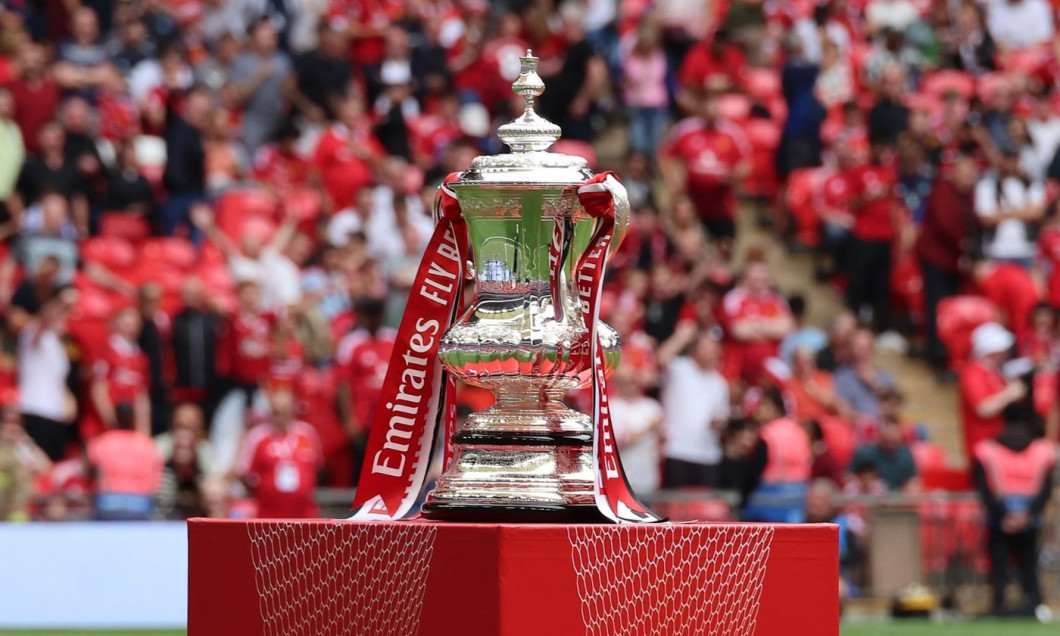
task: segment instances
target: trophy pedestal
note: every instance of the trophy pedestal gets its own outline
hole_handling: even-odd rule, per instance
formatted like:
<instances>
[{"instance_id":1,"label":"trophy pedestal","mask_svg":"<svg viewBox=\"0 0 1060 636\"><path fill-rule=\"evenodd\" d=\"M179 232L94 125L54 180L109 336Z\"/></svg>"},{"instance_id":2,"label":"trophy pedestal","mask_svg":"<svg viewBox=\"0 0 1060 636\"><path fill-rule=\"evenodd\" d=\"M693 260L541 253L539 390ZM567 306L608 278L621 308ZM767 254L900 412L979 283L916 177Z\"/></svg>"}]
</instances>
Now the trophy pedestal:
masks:
<instances>
[{"instance_id":1,"label":"trophy pedestal","mask_svg":"<svg viewBox=\"0 0 1060 636\"><path fill-rule=\"evenodd\" d=\"M258 634L287 636L335 634L398 635L486 635L511 636L553 634L712 634L722 636L838 636L838 530L834 525L692 524L586 525L453 523L418 521L362 523L339 521L247 521L194 519L189 522L189 633L193 636Z\"/></svg>"}]
</instances>

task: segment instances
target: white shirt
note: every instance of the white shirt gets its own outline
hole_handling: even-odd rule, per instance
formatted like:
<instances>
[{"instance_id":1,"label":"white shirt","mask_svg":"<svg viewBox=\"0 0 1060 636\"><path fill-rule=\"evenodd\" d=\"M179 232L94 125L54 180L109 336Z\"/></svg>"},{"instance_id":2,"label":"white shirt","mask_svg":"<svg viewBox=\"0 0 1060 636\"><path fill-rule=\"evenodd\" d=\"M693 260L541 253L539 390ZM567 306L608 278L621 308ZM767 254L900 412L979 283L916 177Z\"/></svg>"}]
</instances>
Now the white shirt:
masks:
<instances>
[{"instance_id":1,"label":"white shirt","mask_svg":"<svg viewBox=\"0 0 1060 636\"><path fill-rule=\"evenodd\" d=\"M262 249L259 259L252 259L242 255L235 255L230 258L229 265L234 281L253 281L259 284L261 291L260 307L266 310L280 309L297 302L301 296L301 273L298 267L284 254L272 247L267 247Z\"/></svg>"},{"instance_id":2,"label":"white shirt","mask_svg":"<svg viewBox=\"0 0 1060 636\"><path fill-rule=\"evenodd\" d=\"M977 216L984 219L997 216L999 210L1011 207L1022 207L1032 203L1044 206L1045 194L1043 185L1039 182L1032 182L1029 186L1019 179L1012 177L1006 178L1001 185L1000 195L996 176L987 176L977 183L975 191L975 207ZM1035 256L1035 244L1029 239L1026 224L1018 219L1007 219L997 224L994 229L993 236L984 251L989 258L998 259L1016 259L1029 258Z\"/></svg>"},{"instance_id":3,"label":"white shirt","mask_svg":"<svg viewBox=\"0 0 1060 636\"><path fill-rule=\"evenodd\" d=\"M60 338L51 330L42 333L37 343L33 344L32 340L38 329L37 325L29 325L21 333L18 345L19 375L19 406L22 413L60 421L66 418L66 380L70 367L69 359Z\"/></svg>"},{"instance_id":4,"label":"white shirt","mask_svg":"<svg viewBox=\"0 0 1060 636\"><path fill-rule=\"evenodd\" d=\"M919 18L919 13L913 3L906 0L876 0L867 7L865 14L867 22L875 28L880 29L888 27L898 31L904 31Z\"/></svg>"},{"instance_id":5,"label":"white shirt","mask_svg":"<svg viewBox=\"0 0 1060 636\"><path fill-rule=\"evenodd\" d=\"M1026 125L1037 156L1037 163L1040 168L1040 172L1033 175L1038 178L1044 178L1047 169L1060 145L1060 117L1051 117L1043 121L1035 118L1027 119Z\"/></svg>"},{"instance_id":6,"label":"white shirt","mask_svg":"<svg viewBox=\"0 0 1060 636\"><path fill-rule=\"evenodd\" d=\"M644 396L639 396L628 400L620 396L609 397L609 408L623 468L628 481L634 492L638 494L646 494L656 491L660 486L660 452L659 437L656 432L649 432L656 423L663 418L662 406L654 399ZM631 443L626 442L631 438L639 438Z\"/></svg>"},{"instance_id":7,"label":"white shirt","mask_svg":"<svg viewBox=\"0 0 1060 636\"><path fill-rule=\"evenodd\" d=\"M1053 16L1049 4L1044 0L1022 0L1013 4L1007 0L988 0L986 25L989 32L999 45L1010 48L1026 48L1051 40L1054 30Z\"/></svg>"},{"instance_id":8,"label":"white shirt","mask_svg":"<svg viewBox=\"0 0 1060 636\"><path fill-rule=\"evenodd\" d=\"M664 454L669 458L708 465L720 463L722 456L719 433L713 426L714 421L727 418L729 414L729 392L727 383L721 374L714 369L704 370L691 359L686 357L679 357L673 360L665 374L661 399L664 412L664 427L666 439Z\"/></svg>"}]
</instances>

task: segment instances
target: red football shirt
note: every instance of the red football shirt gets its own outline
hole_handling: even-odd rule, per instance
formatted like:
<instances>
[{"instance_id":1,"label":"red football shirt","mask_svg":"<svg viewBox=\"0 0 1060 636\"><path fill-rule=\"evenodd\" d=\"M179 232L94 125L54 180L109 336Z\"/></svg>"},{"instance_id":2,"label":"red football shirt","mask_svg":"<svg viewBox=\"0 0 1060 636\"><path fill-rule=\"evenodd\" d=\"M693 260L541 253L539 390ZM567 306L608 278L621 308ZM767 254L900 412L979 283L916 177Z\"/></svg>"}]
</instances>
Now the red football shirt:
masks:
<instances>
[{"instance_id":1,"label":"red football shirt","mask_svg":"<svg viewBox=\"0 0 1060 636\"><path fill-rule=\"evenodd\" d=\"M323 187L332 198L336 211L352 206L359 191L370 184L372 180L372 169L366 157L382 153L382 148L370 130L363 128L353 131L341 125L336 125L324 133L317 145L312 162L319 171ZM363 154L355 153L355 147Z\"/></svg>"},{"instance_id":2,"label":"red football shirt","mask_svg":"<svg viewBox=\"0 0 1060 636\"><path fill-rule=\"evenodd\" d=\"M111 335L100 358L93 366L93 372L96 378L106 380L109 398L114 405L122 403L133 403L138 396L147 390L149 383L149 369L147 357L136 344L130 343L116 335Z\"/></svg>"},{"instance_id":3,"label":"red football shirt","mask_svg":"<svg viewBox=\"0 0 1060 636\"><path fill-rule=\"evenodd\" d=\"M680 84L699 87L706 86L711 78L717 76L725 77L732 85L738 84L740 77L746 68L746 60L744 54L735 46L726 47L719 57L713 57L709 43L699 43L690 48L683 59L678 76Z\"/></svg>"},{"instance_id":4,"label":"red football shirt","mask_svg":"<svg viewBox=\"0 0 1060 636\"><path fill-rule=\"evenodd\" d=\"M723 324L730 332L733 325L743 320L756 318L771 319L790 315L790 309L785 299L779 295L771 293L758 297L752 296L744 287L737 287L726 294L723 298L721 307ZM762 373L766 359L777 355L780 343L776 340L766 340L742 341L730 336L724 350L726 376L732 378L740 377L749 382L756 382Z\"/></svg>"},{"instance_id":5,"label":"red football shirt","mask_svg":"<svg viewBox=\"0 0 1060 636\"><path fill-rule=\"evenodd\" d=\"M735 196L732 184L724 179L743 161L750 156L751 150L742 132L737 126L725 121L719 121L714 127L707 127L700 118L689 118L675 126L660 154L675 158L684 164L686 175L686 188L695 205L700 218L711 220L732 219L735 208Z\"/></svg>"},{"instance_id":6,"label":"red football shirt","mask_svg":"<svg viewBox=\"0 0 1060 636\"><path fill-rule=\"evenodd\" d=\"M49 79L35 87L31 87L21 80L17 80L9 86L14 98L15 108L14 120L21 130L25 146L28 152L39 152L37 136L40 128L54 118L61 98L61 90L57 83Z\"/></svg>"},{"instance_id":7,"label":"red football shirt","mask_svg":"<svg viewBox=\"0 0 1060 636\"><path fill-rule=\"evenodd\" d=\"M270 330L271 324L268 315L238 312L228 318L223 335L224 345L223 349L231 378L241 384L256 384L266 376L269 370L271 353Z\"/></svg>"},{"instance_id":8,"label":"red football shirt","mask_svg":"<svg viewBox=\"0 0 1060 636\"><path fill-rule=\"evenodd\" d=\"M339 379L350 387L354 414L360 424L366 428L371 426L377 400L384 381L391 353L393 349L396 333L393 329L383 328L373 335L362 329L358 329L345 337L339 344L336 356Z\"/></svg>"},{"instance_id":9,"label":"red football shirt","mask_svg":"<svg viewBox=\"0 0 1060 636\"><path fill-rule=\"evenodd\" d=\"M1003 428L1003 419L1001 414L988 418L980 418L976 411L976 405L997 394L1005 388L1006 382L998 369L981 361L972 361L964 366L959 376L959 387L963 430L966 454L970 457L976 445L983 440L991 438L998 434Z\"/></svg>"},{"instance_id":10,"label":"red football shirt","mask_svg":"<svg viewBox=\"0 0 1060 636\"><path fill-rule=\"evenodd\" d=\"M302 157L296 153L283 152L276 145L268 145L260 147L254 158L253 175L256 180L279 190L286 190L304 186L308 183L309 175L309 163Z\"/></svg>"},{"instance_id":11,"label":"red football shirt","mask_svg":"<svg viewBox=\"0 0 1060 636\"><path fill-rule=\"evenodd\" d=\"M305 422L295 421L284 431L271 422L264 422L249 430L244 440L237 466L237 473L247 481L258 504L258 516L265 518L304 518L318 516L319 512L313 497L316 484L316 474L322 463L321 445L315 429Z\"/></svg>"},{"instance_id":12,"label":"red football shirt","mask_svg":"<svg viewBox=\"0 0 1060 636\"><path fill-rule=\"evenodd\" d=\"M892 216L892 207L897 201L893 191L896 180L894 169L888 166L866 164L853 168L849 173L849 192L852 197L860 197L865 201L862 207L854 210L855 220L852 232L857 238L867 241L891 241L895 238L896 230L893 225Z\"/></svg>"}]
</instances>

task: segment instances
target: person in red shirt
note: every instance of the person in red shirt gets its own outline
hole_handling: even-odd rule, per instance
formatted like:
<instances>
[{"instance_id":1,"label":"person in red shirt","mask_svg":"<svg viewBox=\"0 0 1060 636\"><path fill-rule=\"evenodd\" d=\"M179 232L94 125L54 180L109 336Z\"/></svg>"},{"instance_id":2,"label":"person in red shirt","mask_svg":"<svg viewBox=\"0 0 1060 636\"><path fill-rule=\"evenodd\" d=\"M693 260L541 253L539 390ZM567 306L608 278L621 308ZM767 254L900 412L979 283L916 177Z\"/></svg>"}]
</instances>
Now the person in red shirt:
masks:
<instances>
[{"instance_id":1,"label":"person in red shirt","mask_svg":"<svg viewBox=\"0 0 1060 636\"><path fill-rule=\"evenodd\" d=\"M150 432L150 402L148 391L150 376L148 359L137 344L141 328L141 318L136 309L131 306L120 309L112 319L111 333L101 357L93 366L93 379L91 387L92 404L105 430L114 428L117 423L116 411L119 405L126 405L131 409L136 431L146 435ZM86 440L102 432L91 426L85 426L90 429L82 432Z\"/></svg>"},{"instance_id":2,"label":"person in red shirt","mask_svg":"<svg viewBox=\"0 0 1060 636\"><path fill-rule=\"evenodd\" d=\"M381 301L374 300L361 300L356 309L359 326L340 341L336 354L338 381L338 401L340 416L347 433L354 442L356 460L359 465L363 452L364 442L372 424L378 395L384 381L396 334L395 330L382 326L384 307Z\"/></svg>"},{"instance_id":3,"label":"person in red shirt","mask_svg":"<svg viewBox=\"0 0 1060 636\"><path fill-rule=\"evenodd\" d=\"M720 29L707 41L701 41L692 46L685 55L678 72L678 81L680 88L677 97L678 104L686 112L694 114L708 87L720 84L726 87L736 87L747 67L746 57L740 47L731 42L728 32L724 29Z\"/></svg>"},{"instance_id":4,"label":"person in red shirt","mask_svg":"<svg viewBox=\"0 0 1060 636\"><path fill-rule=\"evenodd\" d=\"M262 146L255 152L253 168L253 178L281 195L292 189L305 187L309 181L309 163L297 152L296 145L300 135L300 131L295 123L288 121L277 131L275 143Z\"/></svg>"},{"instance_id":5,"label":"person in red shirt","mask_svg":"<svg viewBox=\"0 0 1060 636\"><path fill-rule=\"evenodd\" d=\"M728 292L722 299L723 322L730 340L726 349L726 376L731 379L740 378L751 384L756 383L762 375L765 361L777 355L781 341L794 329L795 324L786 300L772 290L767 266L761 262L754 262L747 266L741 285Z\"/></svg>"},{"instance_id":6,"label":"person in red shirt","mask_svg":"<svg viewBox=\"0 0 1060 636\"><path fill-rule=\"evenodd\" d=\"M979 443L1000 434L1004 424L1003 412L1007 407L1022 400L1027 393L1027 387L1021 380L1007 379L1002 375L1001 366L1007 359L1015 340L1012 334L997 323L986 323L976 328L972 333L973 359L964 366L959 376L959 389L965 450L971 464L974 450Z\"/></svg>"},{"instance_id":7,"label":"person in red shirt","mask_svg":"<svg viewBox=\"0 0 1060 636\"><path fill-rule=\"evenodd\" d=\"M43 46L32 42L25 42L20 45L19 58L20 77L12 83L10 87L16 105L14 119L21 130L27 152L38 153L40 149L38 142L38 133L43 126L54 118L61 98L61 88L48 74L47 63L47 53Z\"/></svg>"},{"instance_id":8,"label":"person in red shirt","mask_svg":"<svg viewBox=\"0 0 1060 636\"><path fill-rule=\"evenodd\" d=\"M246 392L248 400L268 374L270 366L271 342L270 338L272 322L270 316L259 309L260 288L257 282L250 280L244 280L237 285L237 309L228 319L222 330L221 360L219 366L226 370L236 387Z\"/></svg>"},{"instance_id":9,"label":"person in red shirt","mask_svg":"<svg viewBox=\"0 0 1060 636\"><path fill-rule=\"evenodd\" d=\"M668 185L674 193L687 193L694 203L697 213L709 236L717 241L720 249L727 254L735 235L734 213L736 204L735 185L743 180L751 170L750 148L741 130L731 123L720 119L717 95L712 93L703 98L697 117L686 118L672 129L668 140L661 149L661 169Z\"/></svg>"},{"instance_id":10,"label":"person in red shirt","mask_svg":"<svg viewBox=\"0 0 1060 636\"><path fill-rule=\"evenodd\" d=\"M269 388L268 398L271 413L267 419L249 430L244 439L236 467L237 473L252 494L258 506L257 516L263 518L307 518L319 516L319 509L314 500L317 474L322 465L322 454L320 440L314 428L305 422L295 419L298 403L292 388L282 384Z\"/></svg>"},{"instance_id":11,"label":"person in red shirt","mask_svg":"<svg viewBox=\"0 0 1060 636\"><path fill-rule=\"evenodd\" d=\"M887 146L885 141L877 139L870 144L870 158L868 163L854 168L849 172L850 186L850 208L854 214L848 268L849 282L847 294L847 303L852 311L860 315L867 309L871 310L874 331L879 333L890 329L889 299L892 264L892 248L899 226L899 203L894 191L896 180L895 171L886 158Z\"/></svg>"},{"instance_id":12,"label":"person in red shirt","mask_svg":"<svg viewBox=\"0 0 1060 636\"><path fill-rule=\"evenodd\" d=\"M340 103L338 115L339 122L323 134L315 150L312 162L318 172L324 189L332 199L333 209L340 210L351 207L356 200L358 192L372 183L372 163L384 153L381 145L374 135L361 96L350 95Z\"/></svg>"}]
</instances>

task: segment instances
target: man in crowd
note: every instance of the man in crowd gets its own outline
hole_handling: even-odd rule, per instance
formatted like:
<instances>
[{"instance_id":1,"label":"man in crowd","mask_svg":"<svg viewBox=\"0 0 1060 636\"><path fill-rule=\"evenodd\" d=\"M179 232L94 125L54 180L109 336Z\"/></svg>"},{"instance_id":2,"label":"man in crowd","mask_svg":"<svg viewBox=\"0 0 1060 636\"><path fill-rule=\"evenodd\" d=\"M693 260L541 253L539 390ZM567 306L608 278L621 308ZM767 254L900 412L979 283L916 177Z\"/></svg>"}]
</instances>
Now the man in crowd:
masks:
<instances>
[{"instance_id":1,"label":"man in crowd","mask_svg":"<svg viewBox=\"0 0 1060 636\"><path fill-rule=\"evenodd\" d=\"M730 340L726 353L729 357L727 370L729 376L753 384L759 380L766 360L777 355L781 341L795 329L795 323L785 298L772 290L768 268L764 262L755 262L748 265L744 273L742 284L726 294L722 301L722 313Z\"/></svg>"},{"instance_id":2,"label":"man in crowd","mask_svg":"<svg viewBox=\"0 0 1060 636\"><path fill-rule=\"evenodd\" d=\"M894 388L893 377L875 363L875 338L871 330L859 328L852 336L850 346L850 361L836 370L834 377L836 393L856 413L873 417L879 414L880 397L886 392Z\"/></svg>"},{"instance_id":3,"label":"man in crowd","mask_svg":"<svg viewBox=\"0 0 1060 636\"><path fill-rule=\"evenodd\" d=\"M1014 557L1018 565L1019 581L1023 591L1023 602L1014 612L1019 615L1038 614L1043 620L1051 614L1043 604L1038 578L1039 542L1043 511L1052 493L1052 475L1057 453L1051 442L1032 436L1023 418L1024 410L1012 407L1005 412L1006 423L1004 429L995 436L978 442L974 448L972 471L973 481L987 512L988 546L991 563L990 579L994 614L1005 614L1005 593L1010 558Z\"/></svg>"},{"instance_id":4,"label":"man in crowd","mask_svg":"<svg viewBox=\"0 0 1060 636\"><path fill-rule=\"evenodd\" d=\"M997 323L987 323L976 328L972 333L972 360L961 370L959 382L963 436L967 455L971 460L979 443L997 435L1003 429L1003 413L1006 408L1022 400L1027 394L1027 386L1018 379L1007 379L1002 371L1002 364L1007 361L1014 342L1012 334Z\"/></svg>"},{"instance_id":5,"label":"man in crowd","mask_svg":"<svg viewBox=\"0 0 1060 636\"><path fill-rule=\"evenodd\" d=\"M664 413L664 483L667 488L678 488L691 486L716 487L719 482L719 465L722 459L720 433L729 415L729 390L727 382L718 370L721 345L717 336L709 331L702 331L695 335L688 356L676 356L666 351L659 351L659 364L663 371L661 400ZM690 395L698 396L695 400L689 400Z\"/></svg>"},{"instance_id":6,"label":"man in crowd","mask_svg":"<svg viewBox=\"0 0 1060 636\"><path fill-rule=\"evenodd\" d=\"M269 417L249 430L243 442L236 468L237 473L252 494L258 506L257 516L264 518L304 518L318 516L319 510L314 499L317 473L321 466L322 458L320 441L313 427L297 419L298 401L291 387L279 385L268 389Z\"/></svg>"},{"instance_id":7,"label":"man in crowd","mask_svg":"<svg viewBox=\"0 0 1060 636\"><path fill-rule=\"evenodd\" d=\"M860 472L862 466L870 465L874 466L879 478L883 480L891 491L913 492L918 489L917 471L913 456L906 442L903 427L897 419L887 418L879 426L879 440L875 443L867 444L857 449L851 462L851 475L849 479L853 479L853 474Z\"/></svg>"},{"instance_id":8,"label":"man in crowd","mask_svg":"<svg viewBox=\"0 0 1060 636\"><path fill-rule=\"evenodd\" d=\"M146 433L136 430L139 426L135 410L129 402L121 402L113 409L113 427L92 440L89 444L87 456L96 485L96 494L94 504L96 519L111 521L149 520L153 517L155 506L154 496L158 493L162 469L162 459L151 439Z\"/></svg>"}]
</instances>

